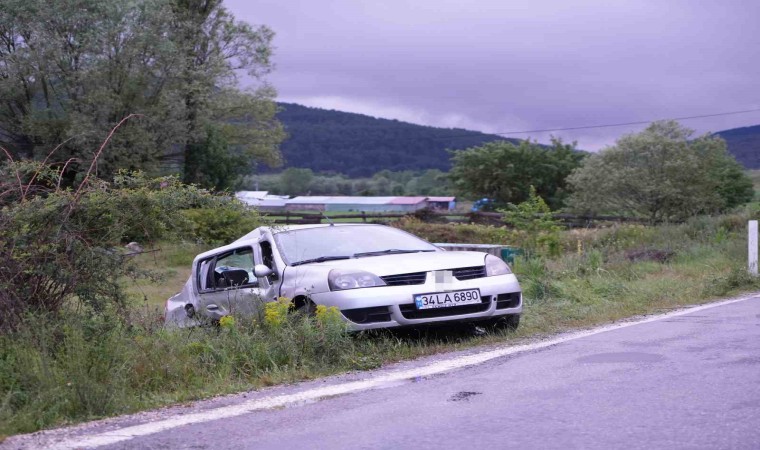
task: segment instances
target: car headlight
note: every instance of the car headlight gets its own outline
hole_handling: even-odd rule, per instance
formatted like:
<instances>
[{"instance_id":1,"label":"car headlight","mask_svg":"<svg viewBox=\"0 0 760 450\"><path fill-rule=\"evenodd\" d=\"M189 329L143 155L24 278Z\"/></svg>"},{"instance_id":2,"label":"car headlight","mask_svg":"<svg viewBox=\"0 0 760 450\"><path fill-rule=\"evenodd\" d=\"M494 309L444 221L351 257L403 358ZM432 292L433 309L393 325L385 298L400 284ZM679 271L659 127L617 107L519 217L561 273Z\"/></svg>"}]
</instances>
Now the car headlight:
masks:
<instances>
[{"instance_id":1,"label":"car headlight","mask_svg":"<svg viewBox=\"0 0 760 450\"><path fill-rule=\"evenodd\" d=\"M485 257L485 261L486 275L491 276L511 274L512 272L508 264L499 258L490 254Z\"/></svg>"},{"instance_id":2,"label":"car headlight","mask_svg":"<svg viewBox=\"0 0 760 450\"><path fill-rule=\"evenodd\" d=\"M353 270L338 270L334 269L329 272L328 279L329 286L332 291L381 286L386 286L385 282L377 276L367 271Z\"/></svg>"}]
</instances>

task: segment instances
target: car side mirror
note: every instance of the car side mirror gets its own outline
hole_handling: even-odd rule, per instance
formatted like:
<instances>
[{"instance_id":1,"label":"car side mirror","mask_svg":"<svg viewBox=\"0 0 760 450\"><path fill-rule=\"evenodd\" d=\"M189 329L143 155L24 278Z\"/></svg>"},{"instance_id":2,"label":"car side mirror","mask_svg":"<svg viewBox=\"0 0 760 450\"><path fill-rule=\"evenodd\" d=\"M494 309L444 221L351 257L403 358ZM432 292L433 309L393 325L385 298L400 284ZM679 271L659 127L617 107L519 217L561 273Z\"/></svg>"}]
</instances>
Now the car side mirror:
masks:
<instances>
[{"instance_id":1,"label":"car side mirror","mask_svg":"<svg viewBox=\"0 0 760 450\"><path fill-rule=\"evenodd\" d=\"M274 272L272 269L267 266L263 264L256 264L253 269L253 273L255 277L260 278L267 277L273 274Z\"/></svg>"}]
</instances>

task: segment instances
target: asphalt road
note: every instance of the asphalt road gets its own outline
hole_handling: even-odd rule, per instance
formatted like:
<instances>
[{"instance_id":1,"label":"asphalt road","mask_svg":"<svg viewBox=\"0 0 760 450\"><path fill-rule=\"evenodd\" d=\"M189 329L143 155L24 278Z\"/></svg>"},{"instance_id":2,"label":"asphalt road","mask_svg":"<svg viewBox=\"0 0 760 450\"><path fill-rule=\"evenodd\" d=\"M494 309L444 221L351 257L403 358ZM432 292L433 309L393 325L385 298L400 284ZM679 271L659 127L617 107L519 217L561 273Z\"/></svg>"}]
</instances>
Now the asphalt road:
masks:
<instances>
[{"instance_id":1,"label":"asphalt road","mask_svg":"<svg viewBox=\"0 0 760 450\"><path fill-rule=\"evenodd\" d=\"M358 448L582 448L587 449L634 448L760 448L760 298L755 298L568 340L549 347L497 358L469 367L356 392L177 427L112 444L101 448L254 448L260 449L323 448L327 449Z\"/></svg>"}]
</instances>

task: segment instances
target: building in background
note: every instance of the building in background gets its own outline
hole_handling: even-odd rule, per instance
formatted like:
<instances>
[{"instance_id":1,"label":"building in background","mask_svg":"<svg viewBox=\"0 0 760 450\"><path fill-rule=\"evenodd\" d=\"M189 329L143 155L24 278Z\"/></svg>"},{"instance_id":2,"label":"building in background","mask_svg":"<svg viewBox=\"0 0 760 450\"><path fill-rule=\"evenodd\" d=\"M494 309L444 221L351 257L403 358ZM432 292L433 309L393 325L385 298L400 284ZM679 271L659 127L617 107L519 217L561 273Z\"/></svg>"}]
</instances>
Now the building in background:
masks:
<instances>
[{"instance_id":1,"label":"building in background","mask_svg":"<svg viewBox=\"0 0 760 450\"><path fill-rule=\"evenodd\" d=\"M254 207L263 212L274 212L283 211L286 207L289 196L268 195L268 191L240 191L235 194L237 199L249 206Z\"/></svg>"},{"instance_id":2,"label":"building in background","mask_svg":"<svg viewBox=\"0 0 760 450\"><path fill-rule=\"evenodd\" d=\"M428 197L427 200L430 208L434 209L443 210L448 210L450 211L456 209L456 197Z\"/></svg>"},{"instance_id":3,"label":"building in background","mask_svg":"<svg viewBox=\"0 0 760 450\"><path fill-rule=\"evenodd\" d=\"M285 196L269 195L267 191L241 191L236 193L236 197L245 203L266 212L285 211L345 212L362 212L375 213L392 212L409 213L429 207L442 210L452 210L455 205L455 197L395 196L391 197L367 196L299 196L292 198Z\"/></svg>"}]
</instances>

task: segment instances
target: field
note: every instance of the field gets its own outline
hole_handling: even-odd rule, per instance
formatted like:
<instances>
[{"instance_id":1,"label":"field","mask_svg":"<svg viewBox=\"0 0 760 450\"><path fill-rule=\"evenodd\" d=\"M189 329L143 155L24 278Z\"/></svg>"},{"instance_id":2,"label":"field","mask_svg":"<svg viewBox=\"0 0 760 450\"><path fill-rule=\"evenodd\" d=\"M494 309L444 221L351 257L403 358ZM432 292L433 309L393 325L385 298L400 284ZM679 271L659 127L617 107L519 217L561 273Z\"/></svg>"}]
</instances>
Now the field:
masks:
<instances>
[{"instance_id":1,"label":"field","mask_svg":"<svg viewBox=\"0 0 760 450\"><path fill-rule=\"evenodd\" d=\"M197 254L212 248L212 246L188 243L174 243L164 242L142 254L134 257L146 268L160 275L157 281L143 280L124 280L128 292L136 304L151 311L162 310L165 301L172 295L180 291L190 275L192 261Z\"/></svg>"}]
</instances>

